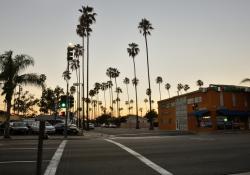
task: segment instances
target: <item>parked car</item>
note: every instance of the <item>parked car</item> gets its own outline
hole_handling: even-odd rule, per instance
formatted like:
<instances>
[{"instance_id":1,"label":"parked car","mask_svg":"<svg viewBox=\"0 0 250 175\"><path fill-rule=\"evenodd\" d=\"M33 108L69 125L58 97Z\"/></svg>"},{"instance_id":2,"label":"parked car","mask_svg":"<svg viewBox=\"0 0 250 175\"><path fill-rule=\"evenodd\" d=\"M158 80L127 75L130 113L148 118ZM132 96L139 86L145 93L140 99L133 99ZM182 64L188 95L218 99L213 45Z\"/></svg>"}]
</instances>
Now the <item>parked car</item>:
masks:
<instances>
[{"instance_id":1,"label":"parked car","mask_svg":"<svg viewBox=\"0 0 250 175\"><path fill-rule=\"evenodd\" d=\"M69 124L67 128L67 134L69 134L76 135L80 133L80 131L77 127L77 126L73 124ZM64 132L65 124L63 123L58 123L54 126L55 128L56 135L57 134L63 134Z\"/></svg>"},{"instance_id":2,"label":"parked car","mask_svg":"<svg viewBox=\"0 0 250 175\"><path fill-rule=\"evenodd\" d=\"M50 134L54 134L55 132L55 127L50 124L49 122L45 122L45 133ZM39 129L40 121L36 121L31 124L31 129L32 133L38 133L39 131Z\"/></svg>"},{"instance_id":3,"label":"parked car","mask_svg":"<svg viewBox=\"0 0 250 175\"><path fill-rule=\"evenodd\" d=\"M94 129L95 127L93 123L89 123L89 129Z\"/></svg>"},{"instance_id":4,"label":"parked car","mask_svg":"<svg viewBox=\"0 0 250 175\"><path fill-rule=\"evenodd\" d=\"M109 124L109 128L117 128L117 125L113 124Z\"/></svg>"},{"instance_id":5,"label":"parked car","mask_svg":"<svg viewBox=\"0 0 250 175\"><path fill-rule=\"evenodd\" d=\"M27 127L25 122L11 122L10 125L10 133L15 134L27 134L28 132L28 127Z\"/></svg>"}]
</instances>

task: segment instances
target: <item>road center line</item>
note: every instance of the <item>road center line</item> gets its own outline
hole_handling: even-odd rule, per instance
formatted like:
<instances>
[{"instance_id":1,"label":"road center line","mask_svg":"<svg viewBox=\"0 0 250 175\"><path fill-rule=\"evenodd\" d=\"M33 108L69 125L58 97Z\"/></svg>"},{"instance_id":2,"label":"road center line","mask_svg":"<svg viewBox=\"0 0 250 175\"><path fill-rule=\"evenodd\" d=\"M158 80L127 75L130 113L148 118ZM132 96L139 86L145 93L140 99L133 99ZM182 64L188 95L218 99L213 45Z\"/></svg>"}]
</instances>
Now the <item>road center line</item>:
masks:
<instances>
[{"instance_id":1,"label":"road center line","mask_svg":"<svg viewBox=\"0 0 250 175\"><path fill-rule=\"evenodd\" d=\"M137 158L148 166L153 169L159 173L163 175L173 175L173 174L159 166L145 157L129 148L119 143L109 139L104 139L107 141L116 145L125 150Z\"/></svg>"},{"instance_id":2,"label":"road center line","mask_svg":"<svg viewBox=\"0 0 250 175\"><path fill-rule=\"evenodd\" d=\"M37 161L3 161L5 162L0 162L0 164L5 164L18 163L34 163ZM44 162L48 162L50 160L43 160Z\"/></svg>"},{"instance_id":3,"label":"road center line","mask_svg":"<svg viewBox=\"0 0 250 175\"><path fill-rule=\"evenodd\" d=\"M45 173L43 174L46 175L55 175L56 173L57 168L59 163L62 156L62 154L64 150L65 146L67 142L67 140L63 140L56 151L48 166L46 169Z\"/></svg>"}]
</instances>

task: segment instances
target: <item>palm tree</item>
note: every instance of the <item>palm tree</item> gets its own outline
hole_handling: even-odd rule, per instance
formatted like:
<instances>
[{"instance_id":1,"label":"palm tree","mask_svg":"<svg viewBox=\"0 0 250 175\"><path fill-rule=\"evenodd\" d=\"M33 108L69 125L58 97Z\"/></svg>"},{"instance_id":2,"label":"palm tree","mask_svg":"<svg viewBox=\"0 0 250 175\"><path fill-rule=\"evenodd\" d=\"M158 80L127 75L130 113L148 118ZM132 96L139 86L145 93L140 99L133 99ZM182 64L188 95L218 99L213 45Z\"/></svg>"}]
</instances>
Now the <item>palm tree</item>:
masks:
<instances>
[{"instance_id":1,"label":"palm tree","mask_svg":"<svg viewBox=\"0 0 250 175\"><path fill-rule=\"evenodd\" d=\"M189 85L187 84L185 84L183 88L186 93L188 89L190 89Z\"/></svg>"},{"instance_id":2,"label":"palm tree","mask_svg":"<svg viewBox=\"0 0 250 175\"><path fill-rule=\"evenodd\" d=\"M119 87L117 87L116 90L117 96L117 100L116 98L118 109L117 107L118 111L118 117L120 117L120 109L119 111L120 105L120 101L119 94L122 93L122 89Z\"/></svg>"},{"instance_id":3,"label":"palm tree","mask_svg":"<svg viewBox=\"0 0 250 175\"><path fill-rule=\"evenodd\" d=\"M161 90L160 86L163 81L162 77L158 76L156 79L156 83L159 84L159 89L160 99L161 101Z\"/></svg>"},{"instance_id":4,"label":"palm tree","mask_svg":"<svg viewBox=\"0 0 250 175\"><path fill-rule=\"evenodd\" d=\"M104 105L105 108L102 109L106 109L104 111L105 114L106 112L107 107L106 104L106 91L108 87L108 84L105 82L104 81L101 85L101 90L103 91L104 103L105 107Z\"/></svg>"},{"instance_id":5,"label":"palm tree","mask_svg":"<svg viewBox=\"0 0 250 175\"><path fill-rule=\"evenodd\" d=\"M109 67L106 72L106 74L110 79L110 81L112 77L113 78L115 79L116 90L117 88L117 77L119 77L120 71L119 73L118 69L110 67ZM118 115L118 109L119 107L117 102L117 117ZM118 97L119 93L117 93L117 100L119 96ZM113 109L113 106L112 107Z\"/></svg>"},{"instance_id":6,"label":"palm tree","mask_svg":"<svg viewBox=\"0 0 250 175\"><path fill-rule=\"evenodd\" d=\"M250 79L248 78L246 78L242 80L241 83L245 83L250 82Z\"/></svg>"},{"instance_id":7,"label":"palm tree","mask_svg":"<svg viewBox=\"0 0 250 175\"><path fill-rule=\"evenodd\" d=\"M177 86L177 88L178 92L177 90L179 96L179 92L181 95L181 91L183 88L183 86L180 82Z\"/></svg>"},{"instance_id":8,"label":"palm tree","mask_svg":"<svg viewBox=\"0 0 250 175\"><path fill-rule=\"evenodd\" d=\"M132 114L133 112L133 106L134 100L132 99L128 102L131 104L130 109L132 109Z\"/></svg>"},{"instance_id":9,"label":"palm tree","mask_svg":"<svg viewBox=\"0 0 250 175\"><path fill-rule=\"evenodd\" d=\"M148 55L148 51L147 36L152 34L149 32L153 30L152 24L148 21L148 20L144 18L139 24L138 28L139 28L140 33L142 33L145 39L146 48L147 62L148 79L148 88L150 93L149 96L150 112L151 110L151 92L150 79L149 62ZM153 127L153 121L154 120L150 119L150 128L152 131Z\"/></svg>"},{"instance_id":10,"label":"palm tree","mask_svg":"<svg viewBox=\"0 0 250 175\"><path fill-rule=\"evenodd\" d=\"M130 83L130 79L126 77L125 77L123 81L123 82L126 86L127 94L127 101L129 102L130 99L129 98L128 85ZM126 103L128 104L128 109L130 107L129 104L130 103Z\"/></svg>"},{"instance_id":11,"label":"palm tree","mask_svg":"<svg viewBox=\"0 0 250 175\"><path fill-rule=\"evenodd\" d=\"M166 83L165 85L165 89L169 92L168 93L170 99L170 94L169 90L171 87L172 86L168 83Z\"/></svg>"},{"instance_id":12,"label":"palm tree","mask_svg":"<svg viewBox=\"0 0 250 175\"><path fill-rule=\"evenodd\" d=\"M112 88L113 84L111 80L109 81L107 81L107 86L109 89L110 100L110 104L109 108L112 109L111 112L111 116L112 118L113 105L112 100L113 102L113 93Z\"/></svg>"},{"instance_id":13,"label":"palm tree","mask_svg":"<svg viewBox=\"0 0 250 175\"><path fill-rule=\"evenodd\" d=\"M136 103L136 129L139 129L138 111L138 104L137 89L137 80L136 71L135 60L135 56L137 56L140 50L139 49L137 44L135 43L131 43L130 45L129 43L129 48L127 48L127 51L130 57L132 57L133 61L134 73L134 80L133 78L134 82L135 89Z\"/></svg>"},{"instance_id":14,"label":"palm tree","mask_svg":"<svg viewBox=\"0 0 250 175\"><path fill-rule=\"evenodd\" d=\"M196 84L198 85L196 86L199 86L200 89L203 85L203 81L201 80L197 80Z\"/></svg>"},{"instance_id":15,"label":"palm tree","mask_svg":"<svg viewBox=\"0 0 250 175\"><path fill-rule=\"evenodd\" d=\"M18 85L33 85L41 87L44 87L45 80L40 77L45 77L34 73L28 73L20 75L20 73L24 71L27 68L34 65L34 61L33 58L27 55L16 55L13 59L13 53L12 51L8 51L1 55L0 56L0 81L4 84L2 89L3 89L2 95L6 94L5 95L5 99L7 106L7 114L5 132L4 137L6 138L10 138L9 131L10 112L11 112L12 101L14 90Z\"/></svg>"},{"instance_id":16,"label":"palm tree","mask_svg":"<svg viewBox=\"0 0 250 175\"><path fill-rule=\"evenodd\" d=\"M108 85L110 92L110 109L111 107L113 111L113 102L112 104L113 100L113 92L112 88L113 84L112 80L113 74L113 69L114 68L110 67L106 70L106 75L108 76L110 80L106 83L108 83ZM112 111L111 113L111 118L112 116Z\"/></svg>"},{"instance_id":17,"label":"palm tree","mask_svg":"<svg viewBox=\"0 0 250 175\"><path fill-rule=\"evenodd\" d=\"M97 14L92 11L95 10L91 7L87 6L86 7L82 6L82 8L78 10L81 12L81 15L79 19L79 23L77 26L76 32L81 38L82 36L83 48L82 66L83 71L82 69L83 84L82 86L83 96L83 100L84 98L84 38L86 35L87 39L87 98L88 100L89 90L89 37L92 30L90 27L96 20L95 21L95 17ZM89 130L88 122L89 122L88 116L89 114L89 105L87 102L87 130ZM84 122L84 101L83 103L83 124ZM85 126L85 124L82 125Z\"/></svg>"},{"instance_id":18,"label":"palm tree","mask_svg":"<svg viewBox=\"0 0 250 175\"><path fill-rule=\"evenodd\" d=\"M143 108L141 107L140 106L139 110L141 113L141 118L142 116Z\"/></svg>"}]
</instances>

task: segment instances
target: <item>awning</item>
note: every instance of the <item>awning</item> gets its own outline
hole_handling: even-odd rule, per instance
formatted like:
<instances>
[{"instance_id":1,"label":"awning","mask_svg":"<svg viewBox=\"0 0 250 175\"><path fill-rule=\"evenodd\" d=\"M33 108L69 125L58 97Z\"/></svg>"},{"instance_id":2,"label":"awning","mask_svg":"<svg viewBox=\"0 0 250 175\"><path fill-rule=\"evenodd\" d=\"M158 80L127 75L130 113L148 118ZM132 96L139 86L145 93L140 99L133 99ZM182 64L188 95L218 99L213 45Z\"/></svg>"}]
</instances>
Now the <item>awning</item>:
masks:
<instances>
[{"instance_id":1,"label":"awning","mask_svg":"<svg viewBox=\"0 0 250 175\"><path fill-rule=\"evenodd\" d=\"M224 116L228 116L233 117L237 116L240 117L246 117L250 116L250 112L248 111L231 110L225 109L219 109L221 110L217 110L217 114Z\"/></svg>"},{"instance_id":2,"label":"awning","mask_svg":"<svg viewBox=\"0 0 250 175\"><path fill-rule=\"evenodd\" d=\"M210 112L207 110L196 110L198 111L194 111L194 115L197 117L201 117L209 114Z\"/></svg>"}]
</instances>

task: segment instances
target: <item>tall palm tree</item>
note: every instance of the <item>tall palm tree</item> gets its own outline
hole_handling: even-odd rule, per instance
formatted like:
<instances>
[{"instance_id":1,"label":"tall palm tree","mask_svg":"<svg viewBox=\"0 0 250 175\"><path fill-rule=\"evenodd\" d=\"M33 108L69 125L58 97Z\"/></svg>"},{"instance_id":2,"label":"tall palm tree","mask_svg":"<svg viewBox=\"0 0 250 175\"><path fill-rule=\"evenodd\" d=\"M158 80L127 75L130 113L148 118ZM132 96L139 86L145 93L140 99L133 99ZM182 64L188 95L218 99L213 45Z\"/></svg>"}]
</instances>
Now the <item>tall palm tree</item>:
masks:
<instances>
[{"instance_id":1,"label":"tall palm tree","mask_svg":"<svg viewBox=\"0 0 250 175\"><path fill-rule=\"evenodd\" d=\"M127 96L127 101L129 102L130 99L129 98L128 86L130 82L130 79L126 77L125 77L123 81L123 82L126 86ZM129 107L130 107L128 102L127 104L129 109Z\"/></svg>"},{"instance_id":2,"label":"tall palm tree","mask_svg":"<svg viewBox=\"0 0 250 175\"><path fill-rule=\"evenodd\" d=\"M110 92L110 109L114 110L113 109L113 92L112 88L113 84L112 80L113 76L113 69L114 68L110 67L106 70L106 75L108 76L110 80L106 83L108 83L108 85ZM112 116L112 111L111 113L111 118Z\"/></svg>"},{"instance_id":3,"label":"tall palm tree","mask_svg":"<svg viewBox=\"0 0 250 175\"><path fill-rule=\"evenodd\" d=\"M203 85L204 84L202 80L197 80L196 84L198 85L196 86L199 86L200 89Z\"/></svg>"},{"instance_id":4,"label":"tall palm tree","mask_svg":"<svg viewBox=\"0 0 250 175\"><path fill-rule=\"evenodd\" d=\"M120 72L117 70L119 69L113 68L113 77L115 81L116 89L117 90L118 86L117 85L117 77L119 77ZM117 101L117 113L117 117L119 117L119 102ZM117 100L120 98L119 97L119 92L120 91L116 91L117 96Z\"/></svg>"},{"instance_id":5,"label":"tall palm tree","mask_svg":"<svg viewBox=\"0 0 250 175\"><path fill-rule=\"evenodd\" d=\"M134 100L132 99L128 102L132 105L130 107L132 110L132 114L133 112L133 106Z\"/></svg>"},{"instance_id":6,"label":"tall palm tree","mask_svg":"<svg viewBox=\"0 0 250 175\"><path fill-rule=\"evenodd\" d=\"M95 17L97 14L93 12L95 8L87 6L82 6L82 8L78 10L81 12L81 15L79 19L79 23L77 26L77 27L76 31L79 36L82 37L83 47L82 68L83 69L82 72L83 82L82 86L83 100L84 98L84 37L88 38L87 39L87 98L88 100L89 90L89 37L92 30L90 27L96 20ZM89 130L88 122L89 109L89 105L87 102L87 111L86 115L87 123L87 130ZM84 119L84 101L83 104L83 126L85 126Z\"/></svg>"},{"instance_id":7,"label":"tall palm tree","mask_svg":"<svg viewBox=\"0 0 250 175\"><path fill-rule=\"evenodd\" d=\"M169 92L168 93L170 99L170 94L169 90L171 87L172 86L168 83L166 83L165 85L165 89Z\"/></svg>"},{"instance_id":8,"label":"tall palm tree","mask_svg":"<svg viewBox=\"0 0 250 175\"><path fill-rule=\"evenodd\" d=\"M38 75L38 74L33 73L19 74L22 72L27 68L34 65L34 61L33 58L27 55L23 55L23 54L14 56L13 58L13 53L12 51L8 51L1 55L0 56L0 81L4 84L2 89L3 89L2 95L6 94L5 95L5 99L7 106L7 114L5 132L4 137L6 138L10 138L9 131L9 127L10 115L12 105L12 101L14 90L18 85L33 85L37 86L44 87L45 80Z\"/></svg>"},{"instance_id":9,"label":"tall palm tree","mask_svg":"<svg viewBox=\"0 0 250 175\"><path fill-rule=\"evenodd\" d=\"M97 102L96 103L98 111L98 115L99 113L99 102L98 104L99 98L99 91L101 88L101 84L97 82L94 84L94 89L96 92L96 100Z\"/></svg>"},{"instance_id":10,"label":"tall palm tree","mask_svg":"<svg viewBox=\"0 0 250 175\"><path fill-rule=\"evenodd\" d=\"M151 32L153 29L152 25L149 20L148 20L144 18L145 19L142 19L138 26L140 33L142 33L145 39L146 48L147 62L148 78L148 88L150 93L149 96L150 111L152 110L151 103L151 90L150 79L149 62L148 55L148 51L147 36L152 34L151 33ZM154 119L150 118L150 127L149 129L153 130L153 120Z\"/></svg>"},{"instance_id":11,"label":"tall palm tree","mask_svg":"<svg viewBox=\"0 0 250 175\"><path fill-rule=\"evenodd\" d=\"M186 91L190 89L190 88L188 84L185 84L183 88L185 92L188 92Z\"/></svg>"},{"instance_id":12,"label":"tall palm tree","mask_svg":"<svg viewBox=\"0 0 250 175\"><path fill-rule=\"evenodd\" d=\"M127 51L130 57L132 57L133 61L134 73L134 80L133 78L134 82L135 89L136 103L136 129L139 129L138 111L138 104L137 89L137 80L136 71L135 60L135 56L137 56L140 50L139 49L137 44L135 43L131 43L130 45L129 43L129 48L127 48Z\"/></svg>"},{"instance_id":13,"label":"tall palm tree","mask_svg":"<svg viewBox=\"0 0 250 175\"><path fill-rule=\"evenodd\" d=\"M161 86L160 86L162 82L163 84L163 80L161 76L157 76L156 81L157 84L159 84L159 89L160 99L161 101Z\"/></svg>"}]
</instances>

